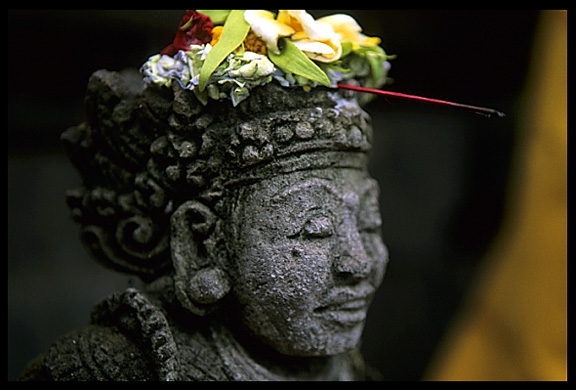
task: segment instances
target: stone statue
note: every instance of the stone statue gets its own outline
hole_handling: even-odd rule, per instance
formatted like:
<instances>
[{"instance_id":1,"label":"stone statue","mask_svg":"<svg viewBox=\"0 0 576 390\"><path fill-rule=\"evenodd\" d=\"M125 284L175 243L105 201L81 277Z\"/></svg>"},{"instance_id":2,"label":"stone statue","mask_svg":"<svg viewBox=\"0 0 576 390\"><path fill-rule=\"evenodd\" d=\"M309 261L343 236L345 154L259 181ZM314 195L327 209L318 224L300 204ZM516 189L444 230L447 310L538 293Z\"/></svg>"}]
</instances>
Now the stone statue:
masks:
<instances>
[{"instance_id":1,"label":"stone statue","mask_svg":"<svg viewBox=\"0 0 576 390\"><path fill-rule=\"evenodd\" d=\"M358 350L369 304L383 277L387 261L387 249L381 241L377 183L368 176L367 159L371 144L370 118L358 105L355 92L321 87L306 91L301 88L285 88L273 83L254 89L249 97L233 108L229 101L200 104L192 92L174 82L169 89L143 85L137 72L112 72L101 70L90 78L86 100L88 122L67 130L62 137L71 160L82 176L82 186L66 194L73 219L80 225L82 241L94 258L105 266L141 277L147 288L116 293L95 306L88 326L62 337L48 351L30 363L20 378L26 380L372 380L376 375L366 367Z\"/></svg>"}]
</instances>

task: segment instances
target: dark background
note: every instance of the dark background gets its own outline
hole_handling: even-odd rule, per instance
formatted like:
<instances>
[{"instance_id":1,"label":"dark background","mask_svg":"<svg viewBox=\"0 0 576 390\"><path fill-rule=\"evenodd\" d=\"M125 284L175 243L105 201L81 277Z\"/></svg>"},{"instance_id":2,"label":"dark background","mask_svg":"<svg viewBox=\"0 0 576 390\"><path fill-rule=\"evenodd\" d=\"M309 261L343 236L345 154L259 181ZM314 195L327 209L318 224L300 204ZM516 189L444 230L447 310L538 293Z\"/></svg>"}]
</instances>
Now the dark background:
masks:
<instances>
[{"instance_id":1,"label":"dark background","mask_svg":"<svg viewBox=\"0 0 576 390\"><path fill-rule=\"evenodd\" d=\"M373 117L375 139L370 170L381 186L381 207L384 221L383 234L392 256L386 277L371 309L364 337L363 351L368 362L379 369L387 380L419 380L466 292L474 282L475 273L502 222L512 154L519 141L518 114L539 12L535 10L425 10L310 10L315 17L341 12L355 16L368 35L381 37L386 53L397 55L389 75L395 80L390 90L499 109L508 115L504 118L487 118L464 111L378 97L365 108ZM83 97L89 74L101 68L116 70L138 66L170 42L184 11L110 10L76 11L72 10L24 11L8 11L8 345L8 380L14 380L24 365L59 336L87 323L91 307L102 297L139 281L102 268L90 259L78 240L77 226L69 219L63 192L80 184L80 179L68 161L58 140L61 131L84 120Z\"/></svg>"}]
</instances>

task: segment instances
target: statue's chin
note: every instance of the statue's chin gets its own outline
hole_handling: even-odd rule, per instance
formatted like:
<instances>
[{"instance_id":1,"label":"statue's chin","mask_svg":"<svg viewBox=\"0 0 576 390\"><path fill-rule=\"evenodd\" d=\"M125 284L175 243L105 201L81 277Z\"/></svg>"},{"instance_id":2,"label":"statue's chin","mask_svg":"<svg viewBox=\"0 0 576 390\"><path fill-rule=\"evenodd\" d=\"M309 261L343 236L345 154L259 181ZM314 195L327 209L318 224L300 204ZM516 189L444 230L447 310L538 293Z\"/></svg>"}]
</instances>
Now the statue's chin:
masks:
<instances>
[{"instance_id":1,"label":"statue's chin","mask_svg":"<svg viewBox=\"0 0 576 390\"><path fill-rule=\"evenodd\" d=\"M329 332L326 331L317 333L313 331L307 332L299 332L296 334L288 334L283 338L278 338L271 340L264 340L264 342L282 355L306 357L325 357L332 356L347 352L358 347L364 327L364 323L359 323L354 326L346 328L334 329Z\"/></svg>"}]
</instances>

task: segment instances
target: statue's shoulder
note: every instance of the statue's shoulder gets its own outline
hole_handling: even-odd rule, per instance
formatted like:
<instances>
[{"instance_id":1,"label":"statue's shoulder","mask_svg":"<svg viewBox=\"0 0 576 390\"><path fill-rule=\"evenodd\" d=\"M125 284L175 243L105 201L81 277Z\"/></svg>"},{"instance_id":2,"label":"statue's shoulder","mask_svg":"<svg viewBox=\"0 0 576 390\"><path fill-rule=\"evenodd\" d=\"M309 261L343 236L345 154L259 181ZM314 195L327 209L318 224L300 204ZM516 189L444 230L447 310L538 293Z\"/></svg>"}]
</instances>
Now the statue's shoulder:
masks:
<instances>
[{"instance_id":1,"label":"statue's shoulder","mask_svg":"<svg viewBox=\"0 0 576 390\"><path fill-rule=\"evenodd\" d=\"M176 345L167 320L160 307L142 293L135 289L129 289L123 292L116 293L102 301L95 307L91 315L91 323L86 327L69 333L54 343L47 352L30 363L20 377L24 380L175 380L178 373L178 355Z\"/></svg>"},{"instance_id":2,"label":"statue's shoulder","mask_svg":"<svg viewBox=\"0 0 576 390\"><path fill-rule=\"evenodd\" d=\"M71 332L57 340L45 353L34 360L27 366L19 379L23 380L86 381L103 381L140 380L155 379L152 372L148 371L150 364L144 351L129 338L116 328L94 325L89 325L82 329Z\"/></svg>"}]
</instances>

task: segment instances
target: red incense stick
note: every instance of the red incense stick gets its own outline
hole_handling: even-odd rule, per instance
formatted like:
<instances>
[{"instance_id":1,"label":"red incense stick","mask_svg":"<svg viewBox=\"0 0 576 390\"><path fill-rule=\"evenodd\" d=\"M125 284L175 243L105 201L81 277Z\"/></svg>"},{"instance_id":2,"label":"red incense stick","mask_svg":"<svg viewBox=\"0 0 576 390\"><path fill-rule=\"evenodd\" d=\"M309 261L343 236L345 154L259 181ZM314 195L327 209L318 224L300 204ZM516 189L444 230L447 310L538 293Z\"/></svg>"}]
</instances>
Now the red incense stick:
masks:
<instances>
[{"instance_id":1,"label":"red incense stick","mask_svg":"<svg viewBox=\"0 0 576 390\"><path fill-rule=\"evenodd\" d=\"M492 115L497 115L504 118L505 114L494 109L475 106L458 103L442 100L423 97L401 93L374 89L350 85L344 84L337 84L338 88L346 89L392 97L410 100L417 101L429 104L446 105L471 111L475 113L489 117Z\"/></svg>"}]
</instances>

